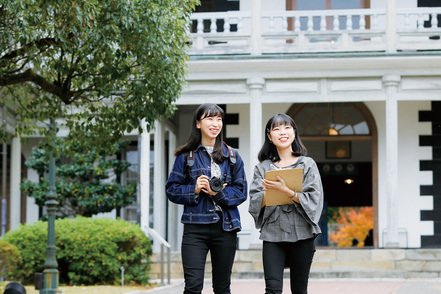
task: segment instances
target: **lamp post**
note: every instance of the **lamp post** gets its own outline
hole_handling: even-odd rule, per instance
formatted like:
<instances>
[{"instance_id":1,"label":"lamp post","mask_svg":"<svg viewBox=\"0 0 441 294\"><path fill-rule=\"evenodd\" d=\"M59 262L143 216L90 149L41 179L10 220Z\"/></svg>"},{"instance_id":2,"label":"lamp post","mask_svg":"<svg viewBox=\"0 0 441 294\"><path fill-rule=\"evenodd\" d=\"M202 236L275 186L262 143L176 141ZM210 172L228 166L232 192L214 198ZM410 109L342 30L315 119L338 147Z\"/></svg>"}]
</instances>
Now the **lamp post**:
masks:
<instances>
[{"instance_id":1,"label":"lamp post","mask_svg":"<svg viewBox=\"0 0 441 294\"><path fill-rule=\"evenodd\" d=\"M49 170L49 183L47 199L45 203L47 207L48 217L48 236L47 255L47 259L45 265L45 269L43 273L43 288L40 292L40 294L49 294L62 293L58 290L59 275L58 268L58 264L56 258L55 231L55 221L56 207L58 203L56 199L55 178L55 160L53 155L53 151L52 149L50 153ZM50 126L51 130L55 131L55 126L54 121L55 120L51 119ZM53 149L55 144L53 139L51 143Z\"/></svg>"}]
</instances>

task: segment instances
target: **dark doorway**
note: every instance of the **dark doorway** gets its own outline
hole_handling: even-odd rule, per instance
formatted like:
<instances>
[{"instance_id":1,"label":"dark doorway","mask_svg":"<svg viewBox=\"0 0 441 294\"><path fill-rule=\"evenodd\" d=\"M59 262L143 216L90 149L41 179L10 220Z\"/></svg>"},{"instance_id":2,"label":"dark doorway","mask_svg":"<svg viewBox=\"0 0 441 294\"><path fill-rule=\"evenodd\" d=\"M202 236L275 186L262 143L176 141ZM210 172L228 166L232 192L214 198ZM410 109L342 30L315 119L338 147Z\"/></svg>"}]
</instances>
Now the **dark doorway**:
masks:
<instances>
[{"instance_id":1,"label":"dark doorway","mask_svg":"<svg viewBox=\"0 0 441 294\"><path fill-rule=\"evenodd\" d=\"M328 223L334 224L341 215L341 210L352 209L358 210L360 207L373 207L372 188L372 162L326 162L317 164L320 171L324 192L324 209L319 224L323 232L323 236L317 240L317 245L322 246L326 246L331 245L329 240L330 235L336 232L332 229L329 231ZM363 246L371 246L374 244L366 240ZM373 230L371 230L369 237L373 235Z\"/></svg>"},{"instance_id":2,"label":"dark doorway","mask_svg":"<svg viewBox=\"0 0 441 294\"><path fill-rule=\"evenodd\" d=\"M372 206L372 166L371 162L359 162L341 163L335 162L333 163L328 162L319 164L318 165L321 174L324 191L324 198L327 203L328 207L355 206Z\"/></svg>"}]
</instances>

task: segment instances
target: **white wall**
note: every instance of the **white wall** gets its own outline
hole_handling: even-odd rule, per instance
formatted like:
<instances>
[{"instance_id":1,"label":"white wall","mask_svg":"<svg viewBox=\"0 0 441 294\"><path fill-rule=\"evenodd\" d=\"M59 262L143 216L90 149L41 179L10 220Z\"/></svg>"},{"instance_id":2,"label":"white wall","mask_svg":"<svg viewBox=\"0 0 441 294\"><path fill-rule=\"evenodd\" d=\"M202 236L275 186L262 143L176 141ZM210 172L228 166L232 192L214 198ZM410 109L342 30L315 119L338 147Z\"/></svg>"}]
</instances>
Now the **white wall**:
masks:
<instances>
[{"instance_id":1,"label":"white wall","mask_svg":"<svg viewBox=\"0 0 441 294\"><path fill-rule=\"evenodd\" d=\"M398 137L399 143L398 158L398 198L396 210L398 217L398 221L399 237L401 245L407 244L407 247L416 248L421 246L421 235L433 235L433 223L429 221L420 222L420 210L432 209L433 204L433 200L431 196L420 197L420 185L428 185L432 184L432 172L419 172L419 164L420 160L424 160L431 159L431 147L419 147L419 135L424 135L431 134L431 127L430 123L420 123L418 120L418 111L431 109L430 102L399 102L398 111L399 109L399 132ZM369 102L365 103L372 113L378 126L378 197L379 213L378 217L379 231L379 240L380 248L383 244L383 232L387 227L387 216L388 212L387 201L387 189L385 159L385 102ZM407 233L407 241L405 238Z\"/></svg>"},{"instance_id":2,"label":"white wall","mask_svg":"<svg viewBox=\"0 0 441 294\"><path fill-rule=\"evenodd\" d=\"M284 0L270 0L272 1L264 0L240 0L240 11L251 11L252 1L261 1L261 5L262 11L284 11L286 6L286 1Z\"/></svg>"},{"instance_id":3,"label":"white wall","mask_svg":"<svg viewBox=\"0 0 441 294\"><path fill-rule=\"evenodd\" d=\"M286 1L282 0L274 0L268 1L262 0L262 11L282 11L286 10Z\"/></svg>"},{"instance_id":4,"label":"white wall","mask_svg":"<svg viewBox=\"0 0 441 294\"><path fill-rule=\"evenodd\" d=\"M242 11L251 11L251 7L252 3L250 2L253 0L240 0L239 6L239 10Z\"/></svg>"},{"instance_id":5,"label":"white wall","mask_svg":"<svg viewBox=\"0 0 441 294\"><path fill-rule=\"evenodd\" d=\"M252 179L253 175L251 171L253 167L250 167L251 157L256 155L250 154L250 142L249 138L250 120L250 106L247 104L237 104L233 105L227 105L226 109L227 113L239 113L239 125L226 125L227 137L239 137L239 146L238 151L244 163L244 167L248 185L248 189ZM249 196L247 200L238 207L240 214L242 226L242 230L239 234L239 249L248 249L249 245L251 241L254 228L254 222L251 216L248 212L249 204Z\"/></svg>"},{"instance_id":6,"label":"white wall","mask_svg":"<svg viewBox=\"0 0 441 294\"><path fill-rule=\"evenodd\" d=\"M418 121L419 110L431 110L430 102L399 102L398 106L399 120L399 133L398 138L399 142L398 159L398 192L399 226L407 229L409 243L408 247L421 247L421 235L433 235L433 221L420 221L420 210L433 210L433 196L420 196L420 185L432 185L432 171L419 171L420 160L428 160L432 159L432 147L419 147L419 135L431 135L431 123Z\"/></svg>"},{"instance_id":7,"label":"white wall","mask_svg":"<svg viewBox=\"0 0 441 294\"><path fill-rule=\"evenodd\" d=\"M26 222L30 224L38 220L38 216L39 207L35 203L35 199L31 197L27 197L26 210ZM25 161L30 158L32 152L32 148L38 144L39 139L27 139L26 143L22 144L22 153L25 158ZM39 181L37 172L35 170L27 168L27 179L34 182L38 182Z\"/></svg>"},{"instance_id":8,"label":"white wall","mask_svg":"<svg viewBox=\"0 0 441 294\"><path fill-rule=\"evenodd\" d=\"M397 8L412 8L417 7L417 0L394 0ZM385 8L387 4L387 1L381 0L371 0L371 8Z\"/></svg>"}]
</instances>

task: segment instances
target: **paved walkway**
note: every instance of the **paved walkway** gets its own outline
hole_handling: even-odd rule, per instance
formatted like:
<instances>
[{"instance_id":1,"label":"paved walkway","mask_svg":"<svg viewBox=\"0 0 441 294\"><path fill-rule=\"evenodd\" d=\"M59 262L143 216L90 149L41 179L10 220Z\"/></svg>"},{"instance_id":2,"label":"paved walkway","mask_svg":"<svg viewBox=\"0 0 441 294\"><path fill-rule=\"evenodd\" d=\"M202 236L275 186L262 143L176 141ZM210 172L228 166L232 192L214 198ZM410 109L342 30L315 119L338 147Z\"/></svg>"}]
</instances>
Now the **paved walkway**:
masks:
<instances>
[{"instance_id":1,"label":"paved walkway","mask_svg":"<svg viewBox=\"0 0 441 294\"><path fill-rule=\"evenodd\" d=\"M435 278L433 279L319 279L310 279L309 284L309 294L402 294L441 294L441 278ZM233 280L231 287L232 294L264 294L264 280L253 280L241 279L239 280ZM179 280L177 281L172 281L171 285L167 285L150 290L133 292L132 294L183 294L183 281ZM211 281L207 279L204 284L204 289L202 294L212 294ZM284 284L284 293L290 293L289 282L287 279Z\"/></svg>"}]
</instances>

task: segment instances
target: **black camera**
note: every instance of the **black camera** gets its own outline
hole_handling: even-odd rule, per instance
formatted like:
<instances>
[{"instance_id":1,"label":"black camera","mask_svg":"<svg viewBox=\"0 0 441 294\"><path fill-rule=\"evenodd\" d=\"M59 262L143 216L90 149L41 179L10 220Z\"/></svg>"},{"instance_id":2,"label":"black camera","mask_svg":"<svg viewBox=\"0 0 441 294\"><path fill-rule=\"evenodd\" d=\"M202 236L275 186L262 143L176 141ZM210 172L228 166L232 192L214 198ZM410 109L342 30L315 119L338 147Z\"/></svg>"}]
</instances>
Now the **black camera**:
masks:
<instances>
[{"instance_id":1,"label":"black camera","mask_svg":"<svg viewBox=\"0 0 441 294\"><path fill-rule=\"evenodd\" d=\"M222 190L224 183L220 178L216 177L212 177L209 181L210 187L212 191L216 192L220 192Z\"/></svg>"}]
</instances>

